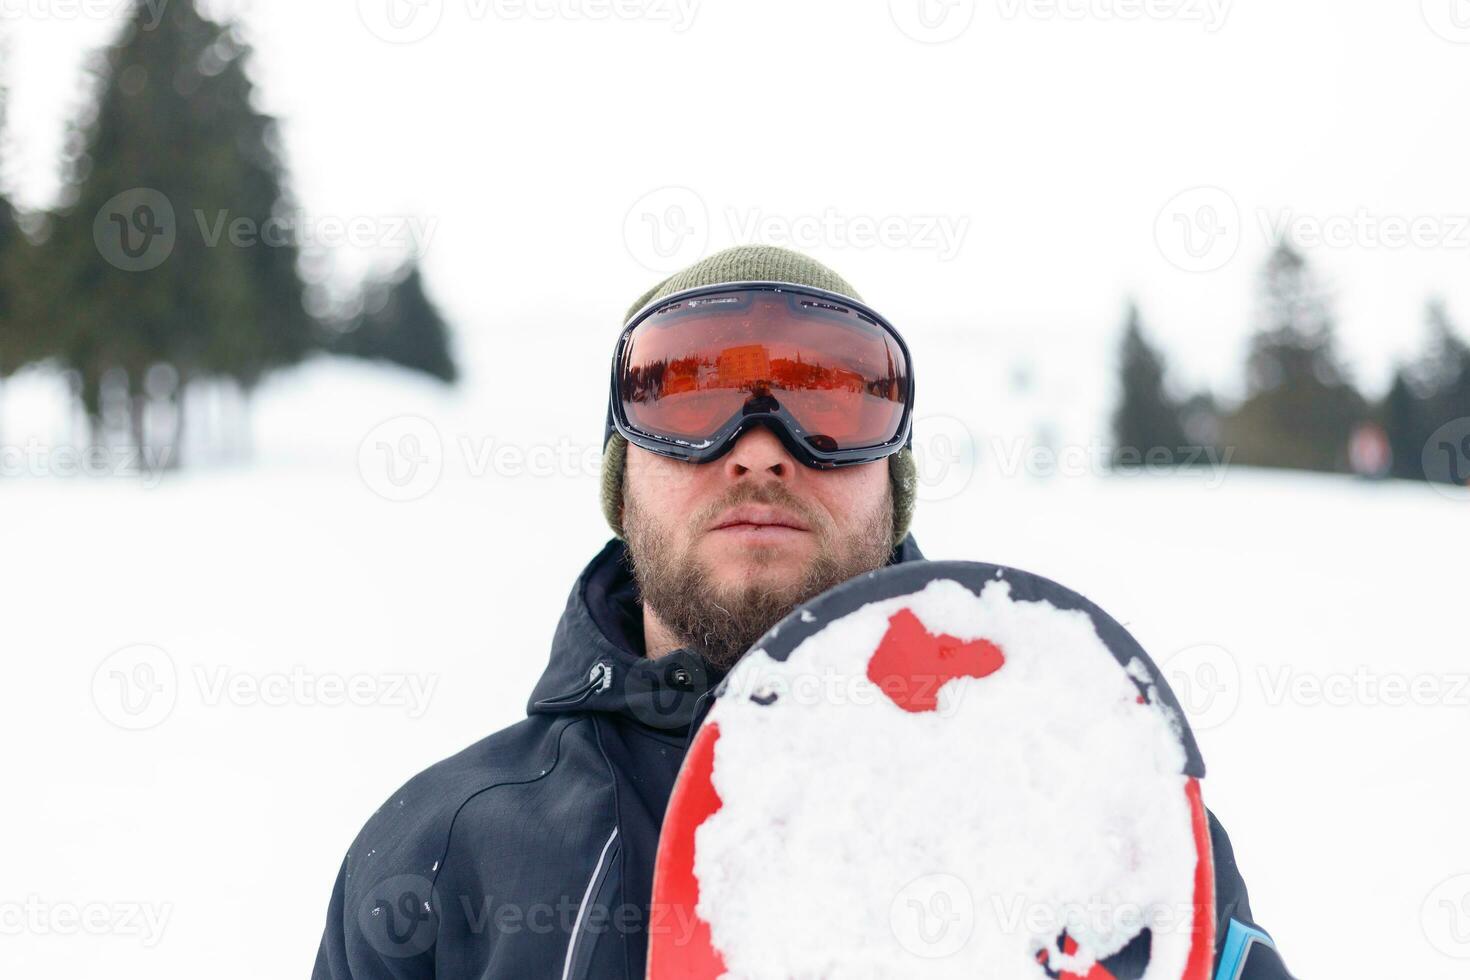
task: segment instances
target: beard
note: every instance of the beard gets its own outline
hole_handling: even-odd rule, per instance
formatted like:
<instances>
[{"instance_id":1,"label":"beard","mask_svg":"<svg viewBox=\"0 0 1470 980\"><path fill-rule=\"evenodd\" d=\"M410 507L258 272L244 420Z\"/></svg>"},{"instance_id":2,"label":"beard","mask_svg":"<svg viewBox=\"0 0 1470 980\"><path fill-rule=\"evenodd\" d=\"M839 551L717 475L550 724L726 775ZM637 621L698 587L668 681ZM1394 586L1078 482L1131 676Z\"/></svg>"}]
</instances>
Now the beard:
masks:
<instances>
[{"instance_id":1,"label":"beard","mask_svg":"<svg viewBox=\"0 0 1470 980\"><path fill-rule=\"evenodd\" d=\"M884 565L892 550L893 503L891 485L887 485L881 512L846 536L840 535L830 520L779 483L739 484L693 517L687 547L675 545L683 536L673 534L625 488L624 526L629 557L641 600L688 647L720 670L728 670L766 632L800 604L853 577ZM726 509L747 503L779 506L800 517L818 538L818 550L798 577L782 584L750 581L724 586L693 550L701 532Z\"/></svg>"}]
</instances>

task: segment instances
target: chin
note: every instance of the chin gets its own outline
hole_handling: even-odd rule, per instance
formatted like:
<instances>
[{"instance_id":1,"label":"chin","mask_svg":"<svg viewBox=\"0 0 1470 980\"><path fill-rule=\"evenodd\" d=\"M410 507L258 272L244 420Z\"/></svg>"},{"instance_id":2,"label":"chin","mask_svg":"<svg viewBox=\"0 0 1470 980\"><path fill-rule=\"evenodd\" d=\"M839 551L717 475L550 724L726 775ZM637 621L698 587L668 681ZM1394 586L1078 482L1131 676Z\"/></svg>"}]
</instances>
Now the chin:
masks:
<instances>
[{"instance_id":1,"label":"chin","mask_svg":"<svg viewBox=\"0 0 1470 980\"><path fill-rule=\"evenodd\" d=\"M717 578L724 580L724 584L735 585L757 578L767 580L774 578L795 579L803 574L814 556L812 543L805 541L730 541L726 542L713 542L705 549L708 566L715 570Z\"/></svg>"},{"instance_id":2,"label":"chin","mask_svg":"<svg viewBox=\"0 0 1470 980\"><path fill-rule=\"evenodd\" d=\"M732 602L739 602L754 594L786 595L801 584L804 579L801 568L777 569L766 567L748 569L739 574L732 575L718 580L717 592Z\"/></svg>"}]
</instances>

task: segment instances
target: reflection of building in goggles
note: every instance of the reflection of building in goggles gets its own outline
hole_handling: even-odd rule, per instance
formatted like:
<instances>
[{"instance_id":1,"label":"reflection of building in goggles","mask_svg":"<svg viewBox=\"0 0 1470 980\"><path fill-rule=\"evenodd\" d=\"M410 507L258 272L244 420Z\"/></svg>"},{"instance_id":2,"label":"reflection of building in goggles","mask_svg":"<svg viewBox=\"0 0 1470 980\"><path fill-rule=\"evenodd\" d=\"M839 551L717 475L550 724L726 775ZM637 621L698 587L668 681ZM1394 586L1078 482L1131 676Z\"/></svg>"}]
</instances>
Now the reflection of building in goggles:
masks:
<instances>
[{"instance_id":1,"label":"reflection of building in goggles","mask_svg":"<svg viewBox=\"0 0 1470 980\"><path fill-rule=\"evenodd\" d=\"M753 391L815 389L859 392L894 401L902 396L890 351L884 376L869 379L856 370L805 362L799 350L794 357L773 356L766 344L746 344L723 349L712 359L691 357L634 366L629 369L627 379L629 397L635 401L648 401L664 396L716 388L733 388Z\"/></svg>"}]
</instances>

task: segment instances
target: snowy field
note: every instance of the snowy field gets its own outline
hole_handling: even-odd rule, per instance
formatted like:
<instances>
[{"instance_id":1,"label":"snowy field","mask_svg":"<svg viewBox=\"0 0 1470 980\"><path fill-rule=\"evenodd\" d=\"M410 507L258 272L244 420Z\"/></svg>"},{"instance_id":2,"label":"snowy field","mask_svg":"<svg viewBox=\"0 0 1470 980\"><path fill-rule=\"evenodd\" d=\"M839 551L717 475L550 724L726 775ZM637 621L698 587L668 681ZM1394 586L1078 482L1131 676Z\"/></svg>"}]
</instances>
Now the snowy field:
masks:
<instances>
[{"instance_id":1,"label":"snowy field","mask_svg":"<svg viewBox=\"0 0 1470 980\"><path fill-rule=\"evenodd\" d=\"M338 862L365 817L410 774L521 716L573 578L605 540L590 461L600 438L601 392L596 374L560 416L487 419L478 406L364 369L314 366L265 392L258 406L254 465L197 467L152 486L134 477L5 476L0 482L5 545L0 580L6 683L0 687L0 728L9 770L0 830L0 976L33 978L289 978L308 974ZM1128 626L1165 669L1194 718L1210 772L1204 795L1231 833L1256 911L1300 977L1460 978L1470 965L1470 788L1464 774L1470 731L1464 556L1470 553L1470 497L1419 486L1222 469L1182 476L1105 477L1054 438L1067 473L1049 475L1047 452L1024 457L983 434L979 410L955 400L921 429L925 487L914 530L928 556L1004 562L1051 577L1091 597ZM18 382L5 418L28 393Z\"/></svg>"}]
</instances>

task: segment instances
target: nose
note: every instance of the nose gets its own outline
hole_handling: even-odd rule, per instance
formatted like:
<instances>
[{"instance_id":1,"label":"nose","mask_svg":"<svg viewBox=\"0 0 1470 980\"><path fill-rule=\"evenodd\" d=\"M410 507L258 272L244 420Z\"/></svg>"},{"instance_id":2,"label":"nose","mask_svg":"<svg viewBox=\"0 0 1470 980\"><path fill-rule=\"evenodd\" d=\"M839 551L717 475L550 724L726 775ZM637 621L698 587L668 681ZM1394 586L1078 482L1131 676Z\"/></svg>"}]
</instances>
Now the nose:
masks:
<instances>
[{"instance_id":1,"label":"nose","mask_svg":"<svg viewBox=\"0 0 1470 980\"><path fill-rule=\"evenodd\" d=\"M740 436L722 461L725 475L732 480L753 476L761 477L769 475L782 480L790 480L795 471L796 462L787 452L777 436L764 425L758 425Z\"/></svg>"}]
</instances>

